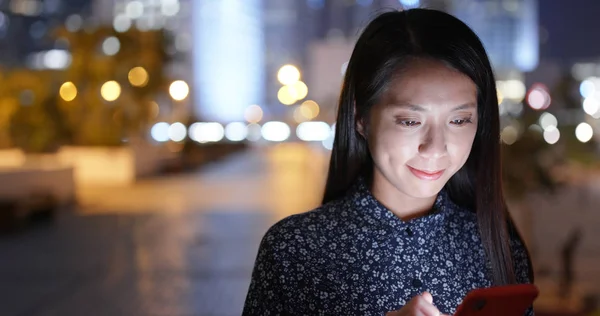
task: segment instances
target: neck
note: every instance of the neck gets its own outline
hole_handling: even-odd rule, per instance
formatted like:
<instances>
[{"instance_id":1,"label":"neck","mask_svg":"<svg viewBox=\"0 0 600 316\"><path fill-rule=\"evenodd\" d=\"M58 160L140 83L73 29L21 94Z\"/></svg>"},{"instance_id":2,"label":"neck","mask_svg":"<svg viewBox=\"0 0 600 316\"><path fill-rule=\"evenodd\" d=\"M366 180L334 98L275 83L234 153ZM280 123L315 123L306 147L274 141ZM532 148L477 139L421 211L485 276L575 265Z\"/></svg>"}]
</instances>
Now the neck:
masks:
<instances>
[{"instance_id":1,"label":"neck","mask_svg":"<svg viewBox=\"0 0 600 316\"><path fill-rule=\"evenodd\" d=\"M417 198L409 196L402 192L391 183L379 172L375 171L370 186L371 192L376 199L402 220L406 221L427 215L431 210L436 200L436 196L425 198Z\"/></svg>"}]
</instances>

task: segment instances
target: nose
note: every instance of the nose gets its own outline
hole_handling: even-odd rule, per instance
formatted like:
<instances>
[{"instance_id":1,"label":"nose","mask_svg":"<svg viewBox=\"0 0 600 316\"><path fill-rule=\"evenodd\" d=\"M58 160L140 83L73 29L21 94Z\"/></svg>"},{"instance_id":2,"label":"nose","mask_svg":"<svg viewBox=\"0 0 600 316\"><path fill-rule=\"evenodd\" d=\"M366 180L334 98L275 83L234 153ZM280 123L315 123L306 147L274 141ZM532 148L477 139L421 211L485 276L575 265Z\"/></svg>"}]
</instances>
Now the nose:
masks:
<instances>
[{"instance_id":1,"label":"nose","mask_svg":"<svg viewBox=\"0 0 600 316\"><path fill-rule=\"evenodd\" d=\"M446 155L447 153L446 139L443 128L433 127L432 125L426 132L419 146L419 153L423 158L430 159L434 159L442 157Z\"/></svg>"}]
</instances>

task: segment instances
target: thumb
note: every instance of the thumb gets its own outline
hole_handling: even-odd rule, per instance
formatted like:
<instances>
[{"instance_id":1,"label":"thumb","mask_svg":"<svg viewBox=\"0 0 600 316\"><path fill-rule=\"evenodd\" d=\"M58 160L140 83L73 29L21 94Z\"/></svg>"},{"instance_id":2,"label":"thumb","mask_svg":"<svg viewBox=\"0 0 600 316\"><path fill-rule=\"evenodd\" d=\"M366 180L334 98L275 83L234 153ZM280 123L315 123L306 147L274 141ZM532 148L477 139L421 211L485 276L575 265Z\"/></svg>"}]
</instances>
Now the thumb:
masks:
<instances>
[{"instance_id":1,"label":"thumb","mask_svg":"<svg viewBox=\"0 0 600 316\"><path fill-rule=\"evenodd\" d=\"M433 303L433 299L432 295L428 292L423 292L421 295L427 302L431 304Z\"/></svg>"}]
</instances>

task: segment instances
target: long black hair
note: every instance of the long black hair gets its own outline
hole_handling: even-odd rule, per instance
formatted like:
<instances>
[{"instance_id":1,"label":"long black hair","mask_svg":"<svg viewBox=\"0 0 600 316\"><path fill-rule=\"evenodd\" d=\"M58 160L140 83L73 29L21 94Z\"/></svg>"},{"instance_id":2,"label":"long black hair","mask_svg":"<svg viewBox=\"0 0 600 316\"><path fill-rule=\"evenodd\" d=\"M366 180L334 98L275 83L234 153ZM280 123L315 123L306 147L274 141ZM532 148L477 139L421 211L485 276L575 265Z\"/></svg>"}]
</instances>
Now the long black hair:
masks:
<instances>
[{"instance_id":1,"label":"long black hair","mask_svg":"<svg viewBox=\"0 0 600 316\"><path fill-rule=\"evenodd\" d=\"M483 245L491 265L493 283L499 285L516 283L509 240L509 228L511 222L504 199L501 180L500 129L498 103L494 74L485 50L477 35L462 21L444 12L426 9L412 9L403 11L385 12L374 19L365 29L357 41L347 68L340 96L334 141L323 203L340 198L345 195L349 188L362 176L369 178L372 174L373 164L365 138L358 133L356 126L358 120L366 120L373 105L377 104L392 78L414 58L425 58L438 60L469 77L477 87L478 126L471 152L465 164L445 185L450 197L456 203L474 210L477 215L479 230Z\"/></svg>"}]
</instances>

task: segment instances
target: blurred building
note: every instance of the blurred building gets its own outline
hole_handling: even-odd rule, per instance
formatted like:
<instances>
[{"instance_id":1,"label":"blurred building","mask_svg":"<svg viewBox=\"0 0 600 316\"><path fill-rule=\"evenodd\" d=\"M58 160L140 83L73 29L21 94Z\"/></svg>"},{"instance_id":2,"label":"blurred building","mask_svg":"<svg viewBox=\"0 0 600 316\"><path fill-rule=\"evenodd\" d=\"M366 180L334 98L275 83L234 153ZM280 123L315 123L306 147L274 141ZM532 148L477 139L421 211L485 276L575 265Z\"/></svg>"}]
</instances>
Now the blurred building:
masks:
<instances>
[{"instance_id":1,"label":"blurred building","mask_svg":"<svg viewBox=\"0 0 600 316\"><path fill-rule=\"evenodd\" d=\"M42 0L38 1L22 0L14 0L12 1L0 1L0 65L8 67L57 68L65 67L65 63L35 63L35 56L41 56L40 53L51 52L50 57L54 56L65 60L69 57L65 53L66 47L52 35L52 31L55 27L60 26L69 21L80 25L91 15L91 0Z\"/></svg>"},{"instance_id":2,"label":"blurred building","mask_svg":"<svg viewBox=\"0 0 600 316\"><path fill-rule=\"evenodd\" d=\"M450 12L466 23L478 34L485 46L492 63L500 77L509 76L508 72L526 72L534 70L538 66L539 52L538 5L536 0L508 0L504 1L492 0L451 0L450 5Z\"/></svg>"},{"instance_id":3,"label":"blurred building","mask_svg":"<svg viewBox=\"0 0 600 316\"><path fill-rule=\"evenodd\" d=\"M192 9L194 46L193 57L194 91L197 97L195 105L196 112L202 119L220 122L240 121L244 119L244 111L250 104L263 104L264 90L265 53L264 46L263 10L261 0L223 0L219 1L209 0L194 0Z\"/></svg>"}]
</instances>

